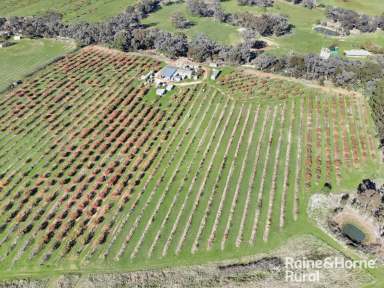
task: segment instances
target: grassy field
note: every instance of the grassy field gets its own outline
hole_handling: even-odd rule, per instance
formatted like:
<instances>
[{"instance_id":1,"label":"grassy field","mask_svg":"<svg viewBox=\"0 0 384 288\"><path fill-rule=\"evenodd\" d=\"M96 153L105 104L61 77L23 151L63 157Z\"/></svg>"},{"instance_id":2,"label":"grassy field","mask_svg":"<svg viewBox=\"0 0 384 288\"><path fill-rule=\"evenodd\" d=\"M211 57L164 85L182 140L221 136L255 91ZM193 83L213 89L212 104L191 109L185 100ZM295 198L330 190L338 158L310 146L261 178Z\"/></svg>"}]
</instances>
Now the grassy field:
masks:
<instances>
[{"instance_id":1,"label":"grassy field","mask_svg":"<svg viewBox=\"0 0 384 288\"><path fill-rule=\"evenodd\" d=\"M57 11L64 15L64 20L70 22L89 21L94 22L101 21L116 15L123 11L126 7L135 3L135 0L85 0L73 1L61 0L55 1L54 6L50 0L3 0L0 3L0 12L1 16L17 16L38 15L50 10Z\"/></svg>"},{"instance_id":2,"label":"grassy field","mask_svg":"<svg viewBox=\"0 0 384 288\"><path fill-rule=\"evenodd\" d=\"M319 53L321 47L328 47L333 44L339 46L341 50L355 48L359 48L365 42L370 41L378 45L384 46L384 31L373 33L368 33L346 37L342 39L334 37L328 37L316 32L311 28L320 21L325 19L325 10L320 8L311 10L298 5L293 5L283 0L276 1L274 7L265 9L263 8L239 6L235 0L223 1L222 6L227 12L251 12L256 14L267 13L278 13L288 16L289 20L295 27L292 34L281 37L270 37L270 40L275 43L274 49L270 50L274 54L301 53ZM381 4L377 2L371 5L379 9ZM376 14L380 15L381 13Z\"/></svg>"},{"instance_id":3,"label":"grassy field","mask_svg":"<svg viewBox=\"0 0 384 288\"><path fill-rule=\"evenodd\" d=\"M196 17L190 14L187 8L185 2L181 4L176 4L164 7L155 13L151 14L147 19L143 19L143 23L151 25L159 28L166 31L173 32L183 32L192 37L199 33L204 33L209 37L224 44L236 44L241 42L241 37L238 28L232 26L227 24L220 23L215 21L211 18ZM170 16L177 12L179 12L195 24L190 29L177 29L171 24Z\"/></svg>"},{"instance_id":4,"label":"grassy field","mask_svg":"<svg viewBox=\"0 0 384 288\"><path fill-rule=\"evenodd\" d=\"M325 19L325 9L319 8L311 10L298 5L293 5L283 0L277 0L273 8L264 8L244 6L239 6L236 0L228 0L221 3L224 10L231 13L240 12L249 12L257 14L268 13L276 13L288 16L289 20L295 27L292 34L281 37L271 37L267 39L274 43L273 49L269 50L269 53L284 55L288 53L319 53L322 47L328 47L334 44L340 47L341 51L354 48L360 48L363 43L370 42L383 46L384 44L384 31L351 36L341 39L334 37L328 37L316 32L311 28L320 21ZM205 33L211 38L225 44L233 44L241 42L241 36L237 28L224 24L216 22L209 18L193 17L186 9L185 4L178 4L165 7L144 20L144 23L153 25L160 28L169 31L174 32L177 30L171 25L170 16L177 11L180 12L197 25L183 31L189 36L193 36L199 33ZM371 14L379 15L383 12L379 1L371 1L361 4L363 10L357 10ZM343 7L359 9L358 5L359 1L322 1L326 4L331 4Z\"/></svg>"},{"instance_id":5,"label":"grassy field","mask_svg":"<svg viewBox=\"0 0 384 288\"><path fill-rule=\"evenodd\" d=\"M271 79L237 71L224 74L218 82L206 81L202 84L176 88L174 92L163 98L153 97L153 91L135 79L147 71L158 69L163 64L150 58L129 55L92 46L72 55L39 72L17 89L0 97L0 160L1 191L0 196L0 268L0 278L25 273L45 273L57 271L111 271L115 269L135 269L169 265L200 263L252 254L275 247L290 236L305 233L319 233L306 218L306 204L311 192L320 190L325 182L331 182L335 190L354 189L362 177L374 177L379 173L374 130L365 98L357 94L334 94L285 80Z\"/></svg>"},{"instance_id":6,"label":"grassy field","mask_svg":"<svg viewBox=\"0 0 384 288\"><path fill-rule=\"evenodd\" d=\"M28 74L31 73L43 65L48 63L57 57L65 54L75 49L74 43L56 41L54 40L35 40L23 39L13 46L1 49L0 50L0 91L6 89L11 82L21 79Z\"/></svg>"},{"instance_id":7,"label":"grassy field","mask_svg":"<svg viewBox=\"0 0 384 288\"><path fill-rule=\"evenodd\" d=\"M330 5L340 7L357 11L357 12L366 14L371 15L380 15L384 12L384 8L383 3L381 0L370 0L366 1L354 0L319 0L318 2L319 4Z\"/></svg>"},{"instance_id":8,"label":"grassy field","mask_svg":"<svg viewBox=\"0 0 384 288\"><path fill-rule=\"evenodd\" d=\"M295 25L294 34L281 37L271 37L269 40L276 44L270 53L279 54L294 53L319 53L321 47L327 47L333 44L337 45L342 49L358 48L367 41L384 46L384 31L373 33L352 36L341 39L324 36L313 31L312 27L319 21L325 19L325 10L321 8L311 10L298 5L293 5L283 0L277 0L273 8L263 8L244 6L239 6L236 0L228 0L221 3L224 10L232 13L236 12L269 13L280 13L288 16L291 23ZM185 4L181 3L164 7L143 20L143 22L170 32L181 31L192 37L198 33L205 33L211 38L225 44L238 44L242 39L237 27L217 22L210 18L193 17L187 10ZM65 20L70 22L83 21L89 21L93 22L103 20L119 13L136 0L87 0L66 2L68 1L56 1L54 9L63 13ZM7 15L24 15L39 14L52 8L48 0L37 0L27 1L5 0L0 3L0 14ZM328 5L333 5L355 10L359 12L374 15L381 15L384 11L380 0L361 1L355 0L346 1L340 0L323 0L319 2ZM189 29L183 30L174 29L169 17L176 12L180 12L196 24Z\"/></svg>"}]
</instances>

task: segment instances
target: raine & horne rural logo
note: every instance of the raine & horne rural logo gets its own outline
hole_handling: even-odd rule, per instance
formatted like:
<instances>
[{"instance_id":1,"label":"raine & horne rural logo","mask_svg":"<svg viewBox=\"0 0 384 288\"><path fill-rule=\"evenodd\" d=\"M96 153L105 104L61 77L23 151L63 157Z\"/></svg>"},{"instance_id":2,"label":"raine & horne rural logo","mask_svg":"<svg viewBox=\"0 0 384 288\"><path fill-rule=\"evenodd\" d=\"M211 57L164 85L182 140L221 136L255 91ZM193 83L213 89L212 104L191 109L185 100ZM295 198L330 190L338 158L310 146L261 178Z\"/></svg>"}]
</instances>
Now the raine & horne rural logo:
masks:
<instances>
[{"instance_id":1,"label":"raine & horne rural logo","mask_svg":"<svg viewBox=\"0 0 384 288\"><path fill-rule=\"evenodd\" d=\"M321 271L326 269L330 270L341 269L345 270L360 269L371 269L376 267L376 260L356 260L346 259L343 257L328 257L324 259L319 260L315 260L309 259L305 257L300 258L286 257L285 260L285 281L290 282L304 283L305 282L321 282Z\"/></svg>"}]
</instances>

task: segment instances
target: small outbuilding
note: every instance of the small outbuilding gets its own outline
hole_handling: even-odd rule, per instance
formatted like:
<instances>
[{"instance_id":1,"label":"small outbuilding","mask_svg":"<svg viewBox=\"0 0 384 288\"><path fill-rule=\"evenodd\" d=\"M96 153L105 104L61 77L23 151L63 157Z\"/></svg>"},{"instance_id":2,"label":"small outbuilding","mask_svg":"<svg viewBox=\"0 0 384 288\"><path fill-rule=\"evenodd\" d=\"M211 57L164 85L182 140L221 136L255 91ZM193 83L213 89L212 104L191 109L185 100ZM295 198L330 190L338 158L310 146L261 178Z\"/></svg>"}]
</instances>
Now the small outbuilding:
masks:
<instances>
[{"instance_id":1,"label":"small outbuilding","mask_svg":"<svg viewBox=\"0 0 384 288\"><path fill-rule=\"evenodd\" d=\"M211 80L216 80L220 74L221 72L220 70L214 69L213 68L211 75Z\"/></svg>"},{"instance_id":2,"label":"small outbuilding","mask_svg":"<svg viewBox=\"0 0 384 288\"><path fill-rule=\"evenodd\" d=\"M193 74L193 71L189 69L177 69L176 73L182 80L187 79L191 79Z\"/></svg>"},{"instance_id":3,"label":"small outbuilding","mask_svg":"<svg viewBox=\"0 0 384 288\"><path fill-rule=\"evenodd\" d=\"M368 51L361 49L354 49L350 50L347 50L344 52L345 56L350 57L366 57L371 55L372 54Z\"/></svg>"},{"instance_id":4,"label":"small outbuilding","mask_svg":"<svg viewBox=\"0 0 384 288\"><path fill-rule=\"evenodd\" d=\"M18 81L14 81L10 86L10 88L15 88L23 83L21 80L16 80Z\"/></svg>"},{"instance_id":5,"label":"small outbuilding","mask_svg":"<svg viewBox=\"0 0 384 288\"><path fill-rule=\"evenodd\" d=\"M173 90L174 89L174 85L170 84L168 84L165 89L167 90L165 91L169 91L168 92Z\"/></svg>"},{"instance_id":6,"label":"small outbuilding","mask_svg":"<svg viewBox=\"0 0 384 288\"><path fill-rule=\"evenodd\" d=\"M328 60L330 58L331 54L331 52L329 48L322 48L320 54L320 58L324 60Z\"/></svg>"},{"instance_id":7,"label":"small outbuilding","mask_svg":"<svg viewBox=\"0 0 384 288\"><path fill-rule=\"evenodd\" d=\"M150 80L153 76L154 75L154 71L149 71L149 72L141 76L141 80L146 81Z\"/></svg>"},{"instance_id":8,"label":"small outbuilding","mask_svg":"<svg viewBox=\"0 0 384 288\"><path fill-rule=\"evenodd\" d=\"M22 35L18 34L17 34L13 36L13 40L18 41L20 41L22 39Z\"/></svg>"},{"instance_id":9,"label":"small outbuilding","mask_svg":"<svg viewBox=\"0 0 384 288\"><path fill-rule=\"evenodd\" d=\"M160 88L162 89L157 89L156 92L157 97L158 96L162 96L166 94L166 89Z\"/></svg>"}]
</instances>

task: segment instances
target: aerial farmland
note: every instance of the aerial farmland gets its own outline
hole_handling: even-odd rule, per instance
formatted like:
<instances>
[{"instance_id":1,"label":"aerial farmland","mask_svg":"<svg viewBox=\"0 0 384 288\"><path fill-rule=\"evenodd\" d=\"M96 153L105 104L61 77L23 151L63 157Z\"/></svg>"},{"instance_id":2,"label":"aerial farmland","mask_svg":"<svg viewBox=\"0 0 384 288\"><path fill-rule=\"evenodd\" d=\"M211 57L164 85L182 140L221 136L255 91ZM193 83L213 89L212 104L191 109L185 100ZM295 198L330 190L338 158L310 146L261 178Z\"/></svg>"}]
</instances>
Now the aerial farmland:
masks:
<instances>
[{"instance_id":1,"label":"aerial farmland","mask_svg":"<svg viewBox=\"0 0 384 288\"><path fill-rule=\"evenodd\" d=\"M111 28L128 19L133 30L118 31L109 44L93 40L107 32L81 34L83 29L93 24L77 24L79 16L70 6L59 6L65 24L58 22L44 37L61 29L64 36L29 39L24 32L22 40L0 50L0 61L5 75L0 82L0 202L0 281L0 287L209 287L293 287L284 275L289 266L284 262L287 258L321 260L331 257L346 259L381 259L381 252L374 252L372 247L381 247L381 205L370 211L373 199L382 199L382 114L383 70L380 53L354 61L340 55L325 59L311 54L282 56L290 46L291 37L300 37L308 31L257 39L266 42L266 46L245 51L248 46L224 46L198 33L172 34L135 25L165 17L167 9L188 8L189 2L165 5L139 17L129 9L111 22ZM371 268L319 272L320 282L307 287L342 287L347 282L353 287L382 287L382 266ZM25 28L30 34L33 24L60 16L53 15L40 18L4 18L4 27L14 36ZM324 13L323 7L311 9L278 0L272 10L291 5L289 13L303 8L306 13ZM217 35L217 41L242 41L235 25L226 23L230 36ZM361 243L354 242L342 229L347 224L362 230ZM88 14L103 7L85 6L79 11L91 20L108 19L109 15ZM29 8L7 0L18 9L5 11L4 16L24 14ZM258 9L255 18L285 22L282 16L260 16ZM41 2L31 5L37 15L45 11ZM371 40L380 45L382 31L375 31ZM353 46L354 36L346 36L345 47ZM107 1L112 9L127 4ZM222 6L228 10L235 2L229 1ZM87 44L76 39L79 34L86 38ZM23 46L35 47L23 55ZM104 29L103 24L95 24L94 29ZM315 44L301 50L310 51ZM246 8L239 4L236 11Z\"/></svg>"},{"instance_id":2,"label":"aerial farmland","mask_svg":"<svg viewBox=\"0 0 384 288\"><path fill-rule=\"evenodd\" d=\"M168 101L167 106L145 101L149 89L135 79L146 71L159 68L161 63L147 57L131 56L93 46L76 52L41 71L18 88L4 97L1 123L3 155L2 160L2 219L1 248L5 256L1 260L3 269L13 267L27 268L26 263L61 265L67 261L80 264L105 259L117 264L123 261L132 263L165 261L178 255L188 258L198 255L247 249L257 250L259 246L267 246L272 236L301 224L303 216L302 203L311 191L325 181L340 183L349 167L373 164L377 158L374 141L369 132L373 127L365 99L359 94L328 93L284 80L256 76L242 72L234 72L223 76L217 84L209 83L178 88Z\"/></svg>"}]
</instances>

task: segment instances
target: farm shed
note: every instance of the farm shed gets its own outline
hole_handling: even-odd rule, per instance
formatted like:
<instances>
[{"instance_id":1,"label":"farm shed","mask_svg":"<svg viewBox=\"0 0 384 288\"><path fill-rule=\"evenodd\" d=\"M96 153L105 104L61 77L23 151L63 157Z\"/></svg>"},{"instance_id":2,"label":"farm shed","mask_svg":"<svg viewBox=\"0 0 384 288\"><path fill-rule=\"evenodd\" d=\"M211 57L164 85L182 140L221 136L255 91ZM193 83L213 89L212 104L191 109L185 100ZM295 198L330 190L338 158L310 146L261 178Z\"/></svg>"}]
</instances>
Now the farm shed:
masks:
<instances>
[{"instance_id":1,"label":"farm shed","mask_svg":"<svg viewBox=\"0 0 384 288\"><path fill-rule=\"evenodd\" d=\"M371 55L372 54L368 51L361 49L355 49L351 50L347 50L344 52L345 56L350 57L366 57Z\"/></svg>"},{"instance_id":2,"label":"farm shed","mask_svg":"<svg viewBox=\"0 0 384 288\"><path fill-rule=\"evenodd\" d=\"M166 66L158 72L157 77L163 79L170 81L173 77L177 70L175 67L170 66Z\"/></svg>"},{"instance_id":3,"label":"farm shed","mask_svg":"<svg viewBox=\"0 0 384 288\"><path fill-rule=\"evenodd\" d=\"M177 69L176 74L178 76L183 80L186 79L191 79L192 75L193 75L193 71L189 69Z\"/></svg>"}]
</instances>

